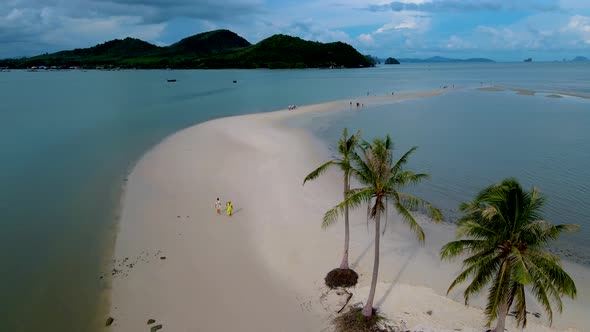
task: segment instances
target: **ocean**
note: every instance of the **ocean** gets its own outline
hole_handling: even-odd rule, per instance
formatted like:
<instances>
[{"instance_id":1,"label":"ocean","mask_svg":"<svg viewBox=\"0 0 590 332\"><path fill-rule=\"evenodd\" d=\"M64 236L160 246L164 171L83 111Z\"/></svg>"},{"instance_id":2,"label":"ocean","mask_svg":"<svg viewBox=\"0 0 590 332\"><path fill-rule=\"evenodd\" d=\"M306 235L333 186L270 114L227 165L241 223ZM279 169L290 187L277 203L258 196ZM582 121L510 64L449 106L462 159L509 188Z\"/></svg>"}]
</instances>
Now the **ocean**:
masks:
<instances>
[{"instance_id":1,"label":"ocean","mask_svg":"<svg viewBox=\"0 0 590 332\"><path fill-rule=\"evenodd\" d=\"M94 331L104 323L98 313L108 307L109 281L100 277L112 255L120 200L128 172L143 154L167 136L179 130L213 118L282 109L292 104L302 105L372 95L431 90L443 86L470 86L442 96L406 101L390 106L375 107L368 112L344 112L324 117L308 125L310 130L329 145L337 138L343 127L363 128L366 138L390 133L401 150L413 145L420 146L411 167L431 173L432 180L412 190L443 208L452 220L458 202L468 199L483 186L507 176L516 176L525 184L538 186L548 196L547 219L556 222L575 222L582 225L582 231L569 237L560 250L583 263L588 263L589 208L584 204L590 197L590 112L590 100L573 97L554 99L542 95L518 95L513 91L491 92L478 91L474 87L490 84L548 92L572 93L590 96L590 66L586 64L560 63L497 63L493 64L421 64L345 70L272 70L158 71L72 71L40 72L13 71L0 73L0 249L3 267L0 279L2 329L13 331Z\"/></svg>"}]
</instances>

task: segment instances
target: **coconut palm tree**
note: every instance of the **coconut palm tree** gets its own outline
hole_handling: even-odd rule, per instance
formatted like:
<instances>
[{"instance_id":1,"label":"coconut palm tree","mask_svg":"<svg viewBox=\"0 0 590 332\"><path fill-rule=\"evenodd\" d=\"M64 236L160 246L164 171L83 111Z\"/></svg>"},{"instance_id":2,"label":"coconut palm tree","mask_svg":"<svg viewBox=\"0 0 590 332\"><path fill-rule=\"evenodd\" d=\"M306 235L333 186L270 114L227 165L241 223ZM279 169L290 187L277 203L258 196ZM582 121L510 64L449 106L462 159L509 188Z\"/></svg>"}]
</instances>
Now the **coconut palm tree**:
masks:
<instances>
[{"instance_id":1,"label":"coconut palm tree","mask_svg":"<svg viewBox=\"0 0 590 332\"><path fill-rule=\"evenodd\" d=\"M463 261L463 270L451 284L447 293L460 283L473 278L463 293L466 305L471 296L489 285L487 303L485 310L488 328L497 319L495 331L504 332L506 316L514 306L517 325L525 327L527 322L526 302L525 291L530 292L548 314L549 322L553 320L552 301L560 313L563 309L561 298L564 294L575 299L576 289L574 282L562 268L559 259L544 248L551 241L556 240L561 233L578 229L578 225L564 224L556 226L542 219L541 210L545 201L543 195L534 187L529 191L524 190L516 179L508 178L481 191L472 202L462 204L459 209L466 214L458 221L458 240L450 242L441 248L441 258L451 259L460 255L467 255Z\"/></svg>"},{"instance_id":2,"label":"coconut palm tree","mask_svg":"<svg viewBox=\"0 0 590 332\"><path fill-rule=\"evenodd\" d=\"M338 142L338 149L339 157L328 161L306 176L303 183L304 184L308 181L316 179L331 166L336 166L343 172L344 182L344 191L343 189L344 198L346 198L346 193L350 190L351 162L351 157L354 153L360 139L361 131L359 131L354 135L348 136L348 132L346 128L343 131L342 137ZM350 238L349 225L349 211L347 206L344 212L344 225L345 229L344 252L339 268L349 270L349 242ZM324 228L328 227L328 224L323 223L322 227Z\"/></svg>"},{"instance_id":3,"label":"coconut palm tree","mask_svg":"<svg viewBox=\"0 0 590 332\"><path fill-rule=\"evenodd\" d=\"M409 170L404 169L409 157L417 148L413 147L403 155L397 162L393 163L393 145L389 135L384 139L376 139L371 143L364 142L358 146L361 153L355 153L352 157L354 163L353 174L364 187L350 190L345 200L326 213L324 217L324 224L328 225L335 221L338 215L349 207L354 208L364 203L370 204L370 217L375 221L374 262L369 297L362 311L363 316L371 317L373 313L373 304L379 269L380 225L380 218L387 204L391 202L407 225L415 232L420 242L424 242L425 236L421 227L416 221L410 211L422 208L436 221L442 220L442 213L429 203L417 197L398 191L406 186L417 183L430 176L426 174L417 174Z\"/></svg>"}]
</instances>

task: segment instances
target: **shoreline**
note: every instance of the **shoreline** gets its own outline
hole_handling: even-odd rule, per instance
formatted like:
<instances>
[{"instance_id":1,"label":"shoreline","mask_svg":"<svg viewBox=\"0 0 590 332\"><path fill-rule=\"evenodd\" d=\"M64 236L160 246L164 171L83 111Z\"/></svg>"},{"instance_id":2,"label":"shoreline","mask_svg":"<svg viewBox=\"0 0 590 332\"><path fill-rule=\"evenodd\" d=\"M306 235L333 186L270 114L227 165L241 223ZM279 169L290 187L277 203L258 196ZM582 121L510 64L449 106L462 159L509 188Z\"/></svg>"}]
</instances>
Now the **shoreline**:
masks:
<instances>
[{"instance_id":1,"label":"shoreline","mask_svg":"<svg viewBox=\"0 0 590 332\"><path fill-rule=\"evenodd\" d=\"M309 132L285 125L289 119L314 113L350 110L347 100L298 107L295 111L279 111L216 119L184 129L170 136L144 155L135 165L123 193L114 251L116 272L113 276L110 315L115 319L111 330L130 331L145 331L147 319L153 319L166 330L184 330L199 327L209 331L239 329L245 332L279 327L287 331L317 331L325 327L327 319L342 300L336 294L324 293L322 277L340 261L342 229L340 223L323 232L319 225L324 211L339 201L341 194L340 175L332 171L319 180L301 187L303 177L325 159L325 150ZM386 236L387 244L382 247L382 265L376 303L388 317L428 331L450 331L459 326L464 330L481 327L481 310L451 300L458 296L443 297L437 288L446 287L451 279L431 280L434 270L446 276L458 272L457 265L441 262L431 254L438 243L453 235L453 225L431 225L421 217L427 233L427 246L422 249L403 227L392 224ZM368 286L372 255L362 210L351 213L351 263L360 275L359 285L355 288L352 303L364 300ZM368 106L393 103L403 100L438 95L458 88L415 93L352 99ZM213 203L217 194L224 202L229 199L235 202L235 215L230 217L214 215ZM531 316L528 331L553 331L542 327L535 330L537 321ZM574 304L564 301L566 314Z\"/></svg>"}]
</instances>

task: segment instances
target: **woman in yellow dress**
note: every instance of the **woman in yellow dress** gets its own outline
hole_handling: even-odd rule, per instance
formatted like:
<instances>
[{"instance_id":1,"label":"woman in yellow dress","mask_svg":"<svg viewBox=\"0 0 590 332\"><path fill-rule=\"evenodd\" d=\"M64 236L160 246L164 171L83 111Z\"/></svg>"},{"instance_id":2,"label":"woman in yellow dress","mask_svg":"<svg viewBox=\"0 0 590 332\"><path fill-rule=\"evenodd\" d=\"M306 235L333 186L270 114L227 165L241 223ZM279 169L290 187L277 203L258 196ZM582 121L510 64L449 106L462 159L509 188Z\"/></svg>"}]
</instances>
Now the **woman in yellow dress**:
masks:
<instances>
[{"instance_id":1,"label":"woman in yellow dress","mask_svg":"<svg viewBox=\"0 0 590 332\"><path fill-rule=\"evenodd\" d=\"M230 216L232 215L233 207L230 200L229 202L228 200L227 205L227 215Z\"/></svg>"}]
</instances>

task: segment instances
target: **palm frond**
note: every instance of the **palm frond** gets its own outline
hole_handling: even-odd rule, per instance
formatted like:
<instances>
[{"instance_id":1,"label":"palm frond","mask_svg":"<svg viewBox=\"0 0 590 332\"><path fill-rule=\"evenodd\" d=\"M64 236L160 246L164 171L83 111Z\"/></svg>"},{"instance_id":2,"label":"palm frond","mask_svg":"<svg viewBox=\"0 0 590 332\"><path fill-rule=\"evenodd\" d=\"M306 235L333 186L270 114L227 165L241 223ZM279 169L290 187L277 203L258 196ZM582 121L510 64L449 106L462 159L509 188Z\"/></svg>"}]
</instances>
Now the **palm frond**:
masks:
<instances>
[{"instance_id":1,"label":"palm frond","mask_svg":"<svg viewBox=\"0 0 590 332\"><path fill-rule=\"evenodd\" d=\"M420 243L424 243L425 239L425 235L423 230L421 226L417 222L408 210L402 203L400 199L399 194L395 199L393 204L398 212L402 217L403 221L409 226L411 230L415 232Z\"/></svg>"},{"instance_id":2,"label":"palm frond","mask_svg":"<svg viewBox=\"0 0 590 332\"><path fill-rule=\"evenodd\" d=\"M492 277L493 271L494 262L497 258L492 255L484 255L477 260L472 262L471 264L465 265L466 267L463 272L461 272L457 278L452 282L447 291L447 294L458 284L462 283L469 277L473 275L475 276L480 275L479 280L475 282L482 285L475 285L472 287L478 289L484 286L488 279ZM486 276L487 273L490 276ZM466 304L468 299L466 298Z\"/></svg>"},{"instance_id":3,"label":"palm frond","mask_svg":"<svg viewBox=\"0 0 590 332\"><path fill-rule=\"evenodd\" d=\"M396 173L391 173L393 174L388 181L387 184L388 187L400 187L419 184L422 180L430 178L430 175L422 173L418 174L408 170L400 171Z\"/></svg>"},{"instance_id":4,"label":"palm frond","mask_svg":"<svg viewBox=\"0 0 590 332\"><path fill-rule=\"evenodd\" d=\"M499 257L492 255L484 256L479 260L467 266L475 265L477 270L470 284L466 288L463 294L466 305L469 300L471 295L478 293L482 289L492 280L494 276L497 272L500 266L502 261Z\"/></svg>"},{"instance_id":5,"label":"palm frond","mask_svg":"<svg viewBox=\"0 0 590 332\"><path fill-rule=\"evenodd\" d=\"M348 192L347 197L345 200L326 212L323 219L322 226L324 229L335 223L339 215L343 214L346 206L347 207L354 209L364 202L368 202L371 198L373 194L371 188L366 188L364 189L352 190Z\"/></svg>"},{"instance_id":6,"label":"palm frond","mask_svg":"<svg viewBox=\"0 0 590 332\"><path fill-rule=\"evenodd\" d=\"M470 252L476 249L483 247L486 243L486 242L482 240L468 239L461 239L459 240L452 241L446 244L441 248L440 253L441 259L445 260L449 260L454 258L466 252ZM473 259L477 260L479 255L485 255L494 251L493 247L492 250L483 251L476 254L466 259Z\"/></svg>"},{"instance_id":7,"label":"palm frond","mask_svg":"<svg viewBox=\"0 0 590 332\"><path fill-rule=\"evenodd\" d=\"M546 221L542 220L536 220L529 223L522 228L521 237L528 243L533 246L536 245L542 245L558 239L561 234L565 232L575 232L580 229L579 225L569 224L553 225Z\"/></svg>"},{"instance_id":8,"label":"palm frond","mask_svg":"<svg viewBox=\"0 0 590 332\"><path fill-rule=\"evenodd\" d=\"M532 278L526 264L524 259L519 249L514 246L511 252L508 256L508 260L510 261L510 265L512 268L512 278L517 282L522 285L527 285L531 283Z\"/></svg>"},{"instance_id":9,"label":"palm frond","mask_svg":"<svg viewBox=\"0 0 590 332\"><path fill-rule=\"evenodd\" d=\"M491 322L496 319L498 315L503 303L507 301L507 288L509 281L510 273L509 260L504 260L501 265L499 270L491 285L488 296L488 300L485 309L485 313L488 318L488 324L491 325Z\"/></svg>"},{"instance_id":10,"label":"palm frond","mask_svg":"<svg viewBox=\"0 0 590 332\"><path fill-rule=\"evenodd\" d=\"M526 327L526 291L530 292L547 313L551 323L553 316L553 305L560 313L563 309L562 296L576 298L577 290L574 282L561 266L558 258L545 249L545 245L559 237L563 232L576 231L580 226L568 224L555 226L543 219L541 213L545 198L535 187L526 192L515 178L509 178L485 188L478 193L473 201L461 204L460 209L464 214L458 222L458 240L447 243L441 250L441 259L448 259L464 254L471 255L463 261L464 271L460 274L460 278L452 283L452 287L473 275L473 280L464 293L466 299L491 281L491 286L488 291L488 299L485 310L489 325L497 318L500 310L508 309L513 306L518 326ZM478 264L490 254L497 259L490 261L499 264L477 269L473 265ZM492 281L489 277L491 272L496 274Z\"/></svg>"},{"instance_id":11,"label":"palm frond","mask_svg":"<svg viewBox=\"0 0 590 332\"><path fill-rule=\"evenodd\" d=\"M458 224L458 237L467 236L472 237L478 239L490 239L498 237L500 235L496 231L492 229L482 225L474 221L468 220L461 220Z\"/></svg>"},{"instance_id":12,"label":"palm frond","mask_svg":"<svg viewBox=\"0 0 590 332\"><path fill-rule=\"evenodd\" d=\"M323 164L313 171L306 176L303 182L303 186L308 181L314 180L320 176L323 173L331 166L337 164L337 162L333 160L331 160Z\"/></svg>"},{"instance_id":13,"label":"palm frond","mask_svg":"<svg viewBox=\"0 0 590 332\"><path fill-rule=\"evenodd\" d=\"M560 295L565 295L573 299L577 298L577 289L573 280L563 269L559 264L555 264L549 263L545 265L543 261L542 264L537 264L537 267L545 272L545 275L549 276L551 282L558 291Z\"/></svg>"},{"instance_id":14,"label":"palm frond","mask_svg":"<svg viewBox=\"0 0 590 332\"><path fill-rule=\"evenodd\" d=\"M440 222L444 220L442 213L439 209L433 206L428 202L422 199L412 195L405 193L399 192L395 192L401 201L404 206L411 210L417 210L421 208L425 210L428 216L435 222Z\"/></svg>"},{"instance_id":15,"label":"palm frond","mask_svg":"<svg viewBox=\"0 0 590 332\"><path fill-rule=\"evenodd\" d=\"M561 299L558 293L556 288L551 284L550 279L545 273L534 264L530 264L529 268L530 268L533 278L532 288L530 286L530 290L536 299L539 304L543 307L548 316L549 323L551 324L553 320L553 314L552 305L550 297L554 299L557 306L558 311L561 312L563 307Z\"/></svg>"},{"instance_id":16,"label":"palm frond","mask_svg":"<svg viewBox=\"0 0 590 332\"><path fill-rule=\"evenodd\" d=\"M419 147L415 146L411 148L405 153L403 154L393 166L391 170L391 172L395 174L396 173L402 170L405 164L407 164L409 156L417 150L418 148Z\"/></svg>"},{"instance_id":17,"label":"palm frond","mask_svg":"<svg viewBox=\"0 0 590 332\"><path fill-rule=\"evenodd\" d=\"M358 145L358 150L360 150L360 154L355 152L350 155L353 166L351 169L351 175L358 179L361 183L366 184L372 183L372 179L374 176L372 171L367 163L364 158L369 153L364 145L368 143L364 142Z\"/></svg>"},{"instance_id":18,"label":"palm frond","mask_svg":"<svg viewBox=\"0 0 590 332\"><path fill-rule=\"evenodd\" d=\"M518 282L514 281L510 283L508 299L509 298L508 308L512 307L514 300L516 300L514 313L516 318L518 327L526 327L527 320L526 303L524 288L524 286Z\"/></svg>"}]
</instances>

